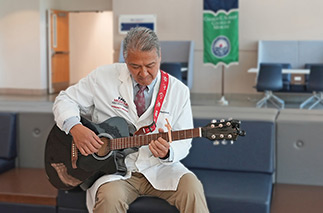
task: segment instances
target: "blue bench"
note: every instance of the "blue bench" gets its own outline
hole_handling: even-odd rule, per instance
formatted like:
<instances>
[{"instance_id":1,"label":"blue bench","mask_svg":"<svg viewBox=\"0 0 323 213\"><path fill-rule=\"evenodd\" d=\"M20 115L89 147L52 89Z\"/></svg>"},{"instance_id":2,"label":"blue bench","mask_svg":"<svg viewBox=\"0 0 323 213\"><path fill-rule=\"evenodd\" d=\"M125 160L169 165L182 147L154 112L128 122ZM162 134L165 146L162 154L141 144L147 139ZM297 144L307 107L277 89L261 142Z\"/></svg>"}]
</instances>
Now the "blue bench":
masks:
<instances>
[{"instance_id":1,"label":"blue bench","mask_svg":"<svg viewBox=\"0 0 323 213\"><path fill-rule=\"evenodd\" d=\"M0 173L2 173L6 171L15 167L15 160L17 155L16 146L16 114L14 113L9 113L1 112L0 115L0 168Z\"/></svg>"},{"instance_id":2,"label":"blue bench","mask_svg":"<svg viewBox=\"0 0 323 213\"><path fill-rule=\"evenodd\" d=\"M79 188L68 191L64 191L60 190L58 194L57 205L58 206L57 211L59 213L87 213L86 204L86 193ZM159 213L178 213L178 210L173 206L172 206L165 201L156 197L138 197L129 207L128 213L152 213L150 212Z\"/></svg>"},{"instance_id":3,"label":"blue bench","mask_svg":"<svg viewBox=\"0 0 323 213\"><path fill-rule=\"evenodd\" d=\"M242 121L241 128L247 132L246 137L239 137L237 141L232 145L222 145L214 146L212 142L204 138L197 138L193 139L192 146L190 153L182 162L191 170L196 174L203 184L207 202L210 212L232 213L236 212L269 213L272 194L274 168L275 128L275 120L278 111L274 109L263 109L233 108L197 107L193 108L194 122L195 127L204 126L213 119L217 119L233 117Z\"/></svg>"}]
</instances>

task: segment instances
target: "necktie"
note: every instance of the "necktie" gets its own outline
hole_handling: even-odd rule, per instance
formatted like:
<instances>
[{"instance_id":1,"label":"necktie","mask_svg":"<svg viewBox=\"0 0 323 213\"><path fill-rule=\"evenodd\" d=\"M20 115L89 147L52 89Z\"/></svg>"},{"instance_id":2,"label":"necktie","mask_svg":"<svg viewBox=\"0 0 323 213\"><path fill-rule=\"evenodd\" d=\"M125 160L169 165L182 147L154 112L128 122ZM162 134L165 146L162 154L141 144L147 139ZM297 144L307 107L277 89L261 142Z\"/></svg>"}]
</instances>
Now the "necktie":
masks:
<instances>
[{"instance_id":1,"label":"necktie","mask_svg":"<svg viewBox=\"0 0 323 213\"><path fill-rule=\"evenodd\" d=\"M139 117L144 113L145 109L145 102L144 91L146 88L146 86L142 86L138 84L139 90L136 95L135 98L134 102L136 106L137 110L137 113Z\"/></svg>"}]
</instances>

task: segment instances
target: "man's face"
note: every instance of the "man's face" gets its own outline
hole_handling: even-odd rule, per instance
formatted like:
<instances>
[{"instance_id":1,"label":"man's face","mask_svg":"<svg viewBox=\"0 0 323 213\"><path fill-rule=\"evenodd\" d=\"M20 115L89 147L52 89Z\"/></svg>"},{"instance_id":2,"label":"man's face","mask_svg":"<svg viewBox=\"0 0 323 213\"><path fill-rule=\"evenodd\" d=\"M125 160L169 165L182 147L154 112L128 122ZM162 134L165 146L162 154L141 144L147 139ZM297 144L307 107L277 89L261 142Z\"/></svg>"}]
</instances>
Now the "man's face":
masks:
<instances>
[{"instance_id":1,"label":"man's face","mask_svg":"<svg viewBox=\"0 0 323 213\"><path fill-rule=\"evenodd\" d=\"M128 55L126 59L126 63L129 70L135 81L141 85L145 85L146 86L151 84L152 82L156 77L157 76L160 65L161 57L158 57L158 55L155 49L151 50L153 51L147 51L129 50Z\"/></svg>"}]
</instances>

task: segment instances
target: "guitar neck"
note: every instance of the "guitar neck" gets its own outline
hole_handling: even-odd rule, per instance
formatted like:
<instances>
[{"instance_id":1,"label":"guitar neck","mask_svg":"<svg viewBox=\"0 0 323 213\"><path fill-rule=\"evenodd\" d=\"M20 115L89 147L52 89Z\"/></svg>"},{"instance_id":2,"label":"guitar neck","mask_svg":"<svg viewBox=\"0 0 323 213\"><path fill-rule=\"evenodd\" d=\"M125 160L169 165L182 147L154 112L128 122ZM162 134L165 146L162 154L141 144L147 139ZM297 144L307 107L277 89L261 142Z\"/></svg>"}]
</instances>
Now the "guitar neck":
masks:
<instances>
[{"instance_id":1,"label":"guitar neck","mask_svg":"<svg viewBox=\"0 0 323 213\"><path fill-rule=\"evenodd\" d=\"M139 147L144 145L148 145L152 140L156 140L160 137L161 137L167 141L169 141L168 131L163 133L158 133L146 135L137 135L129 137L118 138L112 139L110 140L111 150L123 149L128 148L135 147ZM201 128L193 128L193 129L174 131L171 132L172 137L172 141L174 141L192 138L198 137L202 137Z\"/></svg>"}]
</instances>

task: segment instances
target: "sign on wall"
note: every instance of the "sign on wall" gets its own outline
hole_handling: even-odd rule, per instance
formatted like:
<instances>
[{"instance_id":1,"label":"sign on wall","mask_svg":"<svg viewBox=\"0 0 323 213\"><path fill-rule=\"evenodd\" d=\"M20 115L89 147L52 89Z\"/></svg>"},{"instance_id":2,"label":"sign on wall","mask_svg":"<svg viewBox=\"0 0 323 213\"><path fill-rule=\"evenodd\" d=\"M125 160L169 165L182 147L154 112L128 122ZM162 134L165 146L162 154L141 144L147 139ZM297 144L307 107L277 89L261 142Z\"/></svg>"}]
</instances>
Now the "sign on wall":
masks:
<instances>
[{"instance_id":1,"label":"sign on wall","mask_svg":"<svg viewBox=\"0 0 323 213\"><path fill-rule=\"evenodd\" d=\"M220 64L227 66L229 66L232 64L238 64L239 58L239 42L238 5L238 0L204 0L203 21L204 49L204 64L211 64L216 66Z\"/></svg>"},{"instance_id":2,"label":"sign on wall","mask_svg":"<svg viewBox=\"0 0 323 213\"><path fill-rule=\"evenodd\" d=\"M131 28L140 26L142 27L146 27L154 31L155 32L157 31L156 26L156 15L120 15L119 18L119 33L122 34L126 34Z\"/></svg>"}]
</instances>

